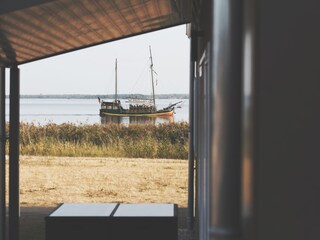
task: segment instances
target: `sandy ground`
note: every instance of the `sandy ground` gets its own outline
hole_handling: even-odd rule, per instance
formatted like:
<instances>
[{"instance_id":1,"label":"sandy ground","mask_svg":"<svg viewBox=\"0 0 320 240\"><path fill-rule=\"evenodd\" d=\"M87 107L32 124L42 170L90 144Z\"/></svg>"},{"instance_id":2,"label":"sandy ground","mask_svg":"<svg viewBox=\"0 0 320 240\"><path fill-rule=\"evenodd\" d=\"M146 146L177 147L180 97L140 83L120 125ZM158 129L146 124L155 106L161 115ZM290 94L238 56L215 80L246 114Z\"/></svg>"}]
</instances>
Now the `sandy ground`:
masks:
<instances>
[{"instance_id":1,"label":"sandy ground","mask_svg":"<svg viewBox=\"0 0 320 240\"><path fill-rule=\"evenodd\" d=\"M187 168L188 164L187 160L153 159L98 158L79 158L57 157L38 157L22 156L20 164L20 191L21 213L21 240L44 240L44 217L48 215L58 204L67 202L72 203L95 202L108 203L112 202L129 203L177 203L179 208L178 214L179 218L179 240L184 240L191 239L191 235L186 230L187 184Z\"/></svg>"}]
</instances>

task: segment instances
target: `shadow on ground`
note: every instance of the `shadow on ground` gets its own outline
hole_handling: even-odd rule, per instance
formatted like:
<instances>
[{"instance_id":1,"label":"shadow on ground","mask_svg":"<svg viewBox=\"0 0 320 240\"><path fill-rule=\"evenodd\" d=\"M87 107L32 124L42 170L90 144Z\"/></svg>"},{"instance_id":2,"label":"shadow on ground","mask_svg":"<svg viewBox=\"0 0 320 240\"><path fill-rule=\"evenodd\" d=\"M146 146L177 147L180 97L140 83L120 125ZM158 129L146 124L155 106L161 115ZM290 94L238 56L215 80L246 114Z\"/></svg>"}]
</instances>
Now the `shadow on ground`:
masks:
<instances>
[{"instance_id":1,"label":"shadow on ground","mask_svg":"<svg viewBox=\"0 0 320 240\"><path fill-rule=\"evenodd\" d=\"M45 240L45 220L44 222L45 217L49 215L54 209L53 207L21 207L20 228L20 240ZM178 229L179 240L193 240L192 232L187 230L187 223L186 219L187 215L187 208L178 208L178 225L179 231Z\"/></svg>"}]
</instances>

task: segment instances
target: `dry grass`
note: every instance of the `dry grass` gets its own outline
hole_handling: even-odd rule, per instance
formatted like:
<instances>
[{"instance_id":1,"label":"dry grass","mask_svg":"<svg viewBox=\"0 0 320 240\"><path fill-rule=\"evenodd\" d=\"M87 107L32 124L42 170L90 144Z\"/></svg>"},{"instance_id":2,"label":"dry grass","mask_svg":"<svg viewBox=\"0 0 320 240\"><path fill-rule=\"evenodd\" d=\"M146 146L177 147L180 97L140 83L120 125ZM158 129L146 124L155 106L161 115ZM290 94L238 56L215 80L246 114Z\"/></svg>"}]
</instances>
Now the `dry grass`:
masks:
<instances>
[{"instance_id":1,"label":"dry grass","mask_svg":"<svg viewBox=\"0 0 320 240\"><path fill-rule=\"evenodd\" d=\"M183 122L175 123L154 125L150 124L142 125L135 125L109 124L105 125L97 124L92 125L84 124L77 125L69 123L59 124L50 123L46 125L39 125L32 123L20 123L20 151L21 155L54 156L82 157L114 157L137 158L157 158L180 159L187 159L188 155L188 123Z\"/></svg>"},{"instance_id":2,"label":"dry grass","mask_svg":"<svg viewBox=\"0 0 320 240\"><path fill-rule=\"evenodd\" d=\"M183 160L153 159L99 158L42 157L22 156L20 164L20 199L21 205L26 207L37 206L42 206L49 207L64 202L115 202L138 203L176 203L181 207L187 207L187 161Z\"/></svg>"}]
</instances>

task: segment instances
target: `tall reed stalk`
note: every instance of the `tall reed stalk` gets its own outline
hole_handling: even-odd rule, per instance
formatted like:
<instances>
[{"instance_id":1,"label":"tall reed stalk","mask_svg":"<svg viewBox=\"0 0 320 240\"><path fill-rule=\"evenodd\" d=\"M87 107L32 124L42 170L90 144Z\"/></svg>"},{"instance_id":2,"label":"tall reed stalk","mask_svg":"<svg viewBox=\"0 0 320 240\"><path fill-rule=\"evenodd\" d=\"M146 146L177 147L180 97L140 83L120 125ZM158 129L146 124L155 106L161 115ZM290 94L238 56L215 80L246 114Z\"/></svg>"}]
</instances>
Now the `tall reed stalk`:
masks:
<instances>
[{"instance_id":1,"label":"tall reed stalk","mask_svg":"<svg viewBox=\"0 0 320 240\"><path fill-rule=\"evenodd\" d=\"M98 124L90 125L85 124L77 125L69 123L59 124L51 123L44 125L29 123L20 123L20 154L25 155L60 156L116 157L147 158L164 158L187 159L188 153L188 124L184 122L182 123L176 123L153 125L129 125L129 126L114 124L102 125Z\"/></svg>"}]
</instances>

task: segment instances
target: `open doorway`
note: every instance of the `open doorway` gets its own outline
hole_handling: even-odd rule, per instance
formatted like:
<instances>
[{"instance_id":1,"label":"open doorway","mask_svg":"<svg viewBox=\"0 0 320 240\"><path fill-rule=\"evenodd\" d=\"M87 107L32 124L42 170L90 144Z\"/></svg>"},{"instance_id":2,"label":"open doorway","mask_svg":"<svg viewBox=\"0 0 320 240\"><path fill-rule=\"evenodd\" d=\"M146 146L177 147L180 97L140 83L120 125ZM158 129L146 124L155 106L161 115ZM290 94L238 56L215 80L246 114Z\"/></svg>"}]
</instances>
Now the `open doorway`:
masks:
<instances>
[{"instance_id":1,"label":"open doorway","mask_svg":"<svg viewBox=\"0 0 320 240\"><path fill-rule=\"evenodd\" d=\"M177 27L123 40L89 49L21 66L22 77L21 82L21 155L21 204L22 210L21 239L44 239L43 217L61 202L83 202L176 203L183 210L178 213L185 218L187 205L188 143L189 41L185 33L185 26ZM182 101L175 111L174 120L169 122L157 121L134 121L126 116L123 121L110 121L100 120L98 96L105 99L114 98L114 59L117 58L122 69L117 76L122 79L119 85L119 94L128 95L132 90L145 96L150 95L150 87L139 82L144 74L149 75L148 69L144 70L139 64L149 67L148 45L152 46L156 76L158 80L157 101L163 105ZM186 228L185 220L179 223L181 228ZM133 49L131 53L128 49Z\"/></svg>"}]
</instances>

